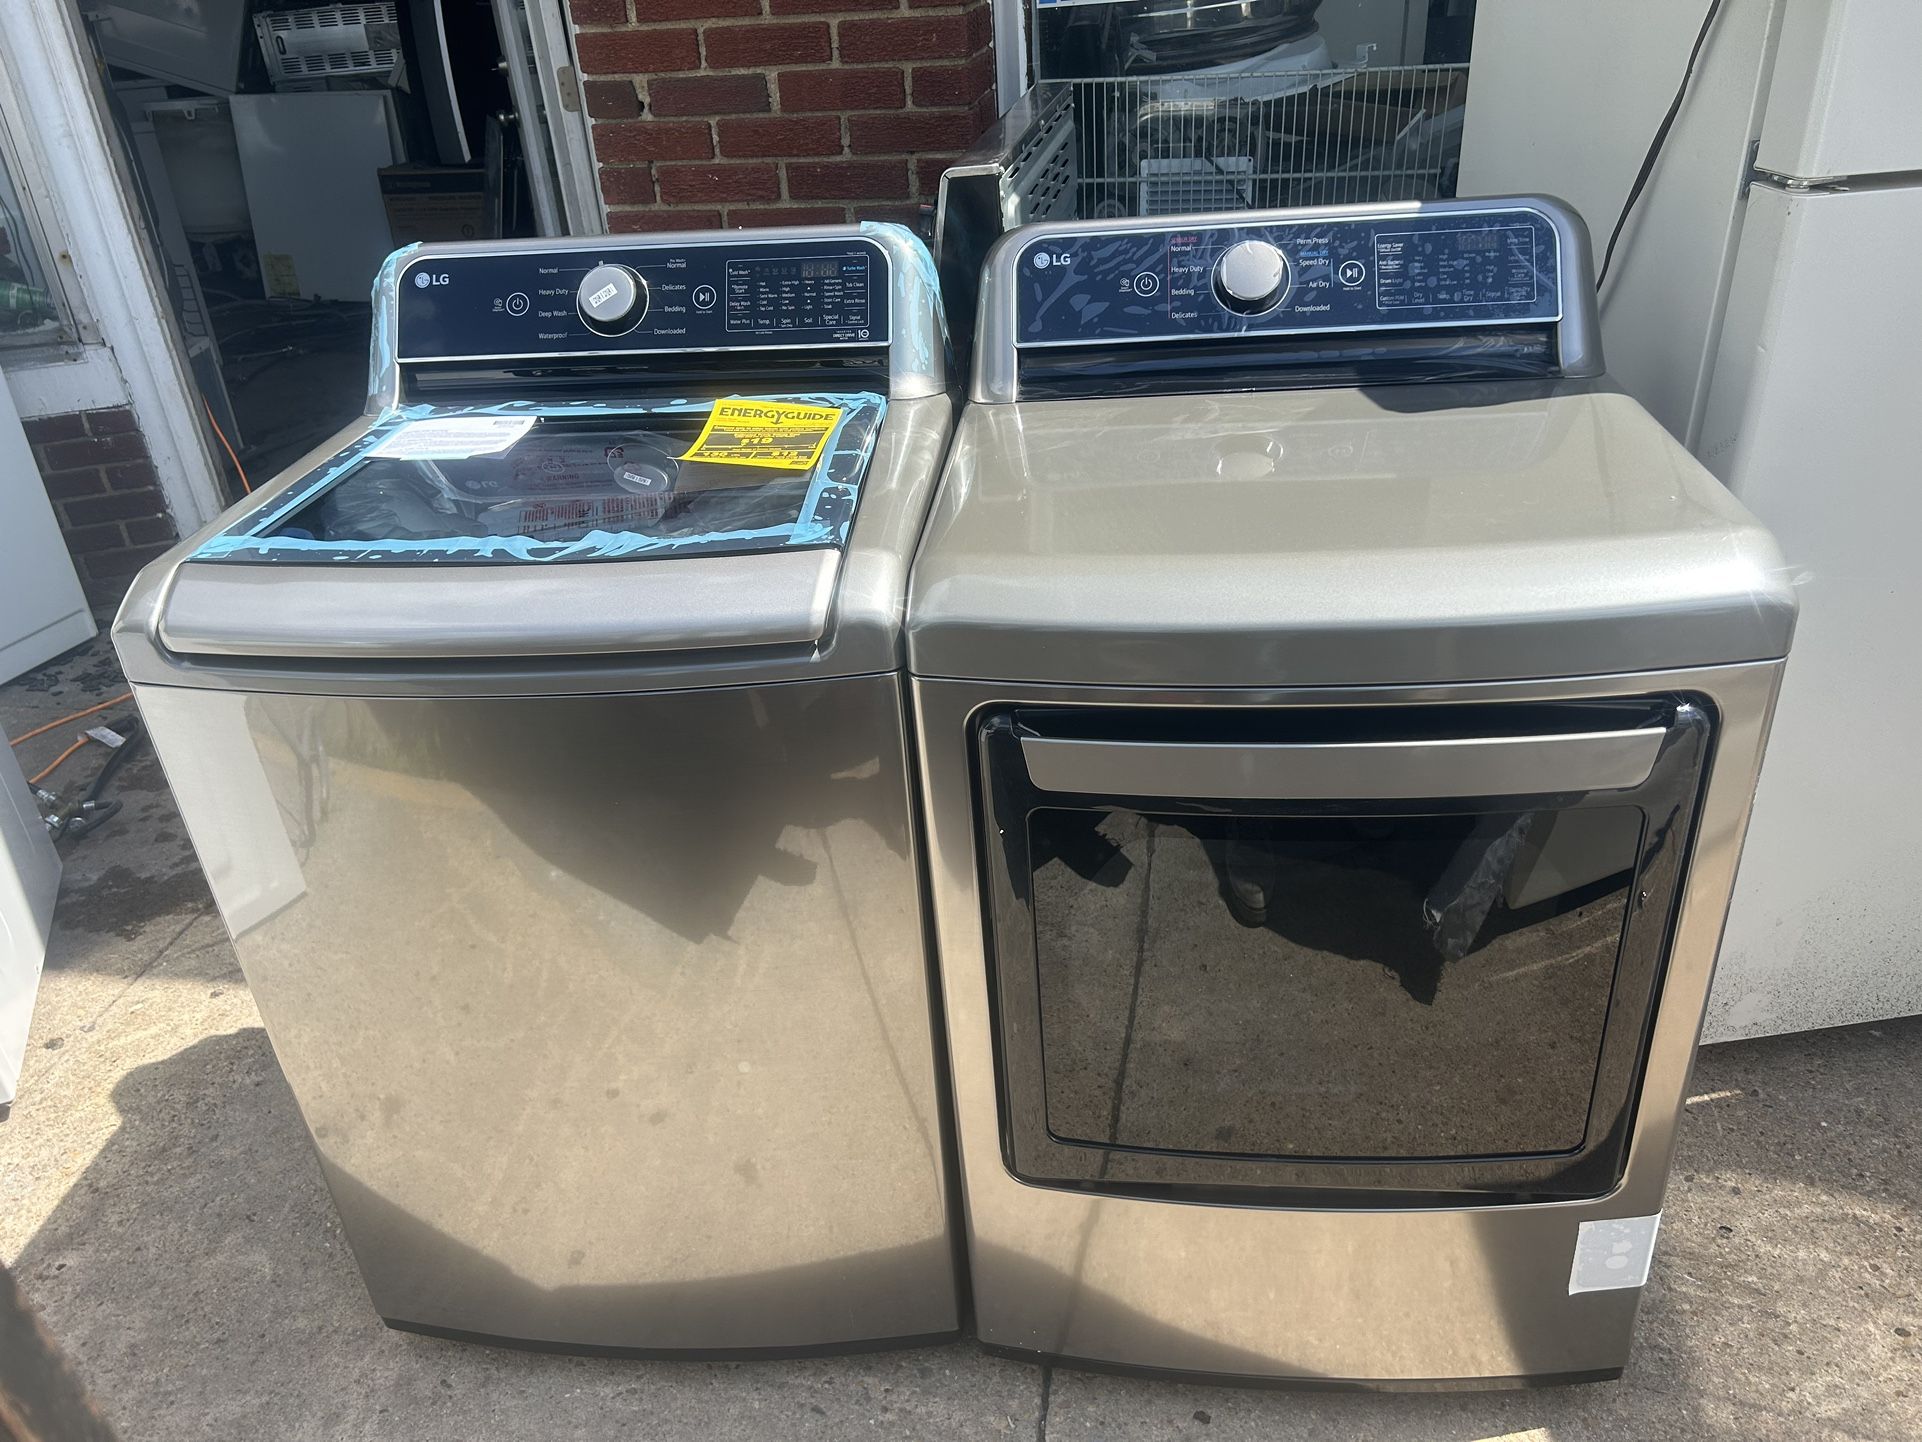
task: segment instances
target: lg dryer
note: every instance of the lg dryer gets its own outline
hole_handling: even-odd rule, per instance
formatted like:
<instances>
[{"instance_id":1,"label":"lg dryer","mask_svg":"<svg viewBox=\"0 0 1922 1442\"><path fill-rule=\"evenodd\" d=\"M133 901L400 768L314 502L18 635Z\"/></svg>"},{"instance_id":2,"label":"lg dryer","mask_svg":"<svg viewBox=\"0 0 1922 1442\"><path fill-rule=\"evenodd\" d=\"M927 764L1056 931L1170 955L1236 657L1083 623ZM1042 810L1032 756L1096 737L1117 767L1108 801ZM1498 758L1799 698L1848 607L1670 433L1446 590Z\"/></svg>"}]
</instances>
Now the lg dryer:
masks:
<instances>
[{"instance_id":1,"label":"lg dryer","mask_svg":"<svg viewBox=\"0 0 1922 1442\"><path fill-rule=\"evenodd\" d=\"M929 258L905 230L867 226L419 248L393 258L378 289L375 370L368 416L143 572L116 622L115 639L379 1313L393 1325L568 1347L719 1351L856 1346L954 1333L956 1286L905 744L899 628L905 577L953 420Z\"/></svg>"},{"instance_id":2,"label":"lg dryer","mask_svg":"<svg viewBox=\"0 0 1922 1442\"><path fill-rule=\"evenodd\" d=\"M1030 226L1003 237L986 265L972 389L910 585L909 641L978 1330L989 1346L1072 1361L1259 1379L1395 1385L1600 1378L1620 1371L1651 1258L1686 1080L1795 606L1774 544L1742 507L1646 414L1602 380L1586 233L1555 201L1521 199Z\"/></svg>"}]
</instances>

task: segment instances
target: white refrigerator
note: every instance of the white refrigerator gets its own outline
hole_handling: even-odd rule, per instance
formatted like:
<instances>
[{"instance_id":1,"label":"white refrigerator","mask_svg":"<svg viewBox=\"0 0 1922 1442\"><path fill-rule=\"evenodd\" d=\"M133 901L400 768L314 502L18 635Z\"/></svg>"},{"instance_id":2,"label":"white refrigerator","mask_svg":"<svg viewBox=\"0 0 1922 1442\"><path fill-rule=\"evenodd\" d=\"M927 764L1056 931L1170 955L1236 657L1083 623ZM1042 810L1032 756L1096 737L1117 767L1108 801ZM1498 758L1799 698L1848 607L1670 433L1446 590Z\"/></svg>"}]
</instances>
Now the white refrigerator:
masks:
<instances>
[{"instance_id":1,"label":"white refrigerator","mask_svg":"<svg viewBox=\"0 0 1922 1442\"><path fill-rule=\"evenodd\" d=\"M1761 780L1706 1026L1709 1040L1756 1036L1922 1013L1922 744L1922 558L1922 462L1917 456L1922 413L1922 97L1922 4L1906 0L1786 0L1697 448L1700 457L1776 534L1797 575L1802 612Z\"/></svg>"},{"instance_id":2,"label":"white refrigerator","mask_svg":"<svg viewBox=\"0 0 1922 1442\"><path fill-rule=\"evenodd\" d=\"M1913 868L1922 851L1922 749L1909 736L1922 707L1922 466L1914 437L1922 396L1922 0L1722 0L1665 147L1627 224L1602 297L1603 345L1611 378L1652 411L1775 531L1797 577L1801 612L1704 1027L1708 1042L1799 1031L1922 1012L1922 890ZM1476 16L1461 169L1463 195L1545 191L1574 201L1601 252L1684 69L1710 0L1612 0L1604 6L1481 0Z\"/></svg>"}]
</instances>

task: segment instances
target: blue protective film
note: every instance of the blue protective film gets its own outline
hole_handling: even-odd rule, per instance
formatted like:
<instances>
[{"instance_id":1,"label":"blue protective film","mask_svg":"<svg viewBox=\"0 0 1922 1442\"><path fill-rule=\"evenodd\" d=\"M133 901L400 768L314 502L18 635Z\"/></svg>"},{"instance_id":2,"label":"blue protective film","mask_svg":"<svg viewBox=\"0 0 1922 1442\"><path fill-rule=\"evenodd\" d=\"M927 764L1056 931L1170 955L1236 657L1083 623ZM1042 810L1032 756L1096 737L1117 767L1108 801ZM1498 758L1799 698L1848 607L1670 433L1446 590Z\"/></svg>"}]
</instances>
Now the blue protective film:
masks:
<instances>
[{"instance_id":1,"label":"blue protective film","mask_svg":"<svg viewBox=\"0 0 1922 1442\"><path fill-rule=\"evenodd\" d=\"M797 546L842 546L851 524L887 400L877 393L755 395L746 399L834 407L841 412L817 461L807 470L782 470L681 459L715 402L709 399L400 407L384 413L367 433L235 526L201 545L192 559L313 563L539 562L765 550ZM385 440L417 421L464 416L527 417L535 423L524 436L498 452L458 459L410 459L375 454Z\"/></svg>"}]
</instances>

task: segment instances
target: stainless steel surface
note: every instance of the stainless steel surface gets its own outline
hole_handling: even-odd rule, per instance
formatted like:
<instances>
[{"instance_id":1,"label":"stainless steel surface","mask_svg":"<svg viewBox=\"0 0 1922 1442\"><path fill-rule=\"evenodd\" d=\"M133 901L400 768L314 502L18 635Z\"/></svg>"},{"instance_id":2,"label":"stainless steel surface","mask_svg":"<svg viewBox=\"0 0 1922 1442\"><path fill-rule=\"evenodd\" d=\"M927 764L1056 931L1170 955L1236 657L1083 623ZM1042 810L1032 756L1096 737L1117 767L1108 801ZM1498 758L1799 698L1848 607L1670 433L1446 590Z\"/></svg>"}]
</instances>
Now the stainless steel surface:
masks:
<instances>
[{"instance_id":1,"label":"stainless steel surface","mask_svg":"<svg viewBox=\"0 0 1922 1442\"><path fill-rule=\"evenodd\" d=\"M986 1344L1126 1365L1260 1378L1339 1379L1375 1382L1612 1374L1625 1359L1640 1289L1569 1292L1581 1223L1658 1212L1706 993L1781 666L1767 663L1646 674L1491 685L1304 689L1152 689L916 680L915 697L931 883L945 1000L979 1335ZM970 717L988 704L1139 706L1368 705L1539 700L1655 693L1697 693L1712 702L1720 725L1621 1187L1596 1202L1397 1211L1274 1209L1165 1202L1028 1186L1013 1180L1002 1163L968 734Z\"/></svg>"},{"instance_id":2,"label":"stainless steel surface","mask_svg":"<svg viewBox=\"0 0 1922 1442\"><path fill-rule=\"evenodd\" d=\"M1633 401L1594 384L1561 382L1318 390L969 406L915 566L908 633L915 675L1166 686L1445 684L1769 660L1787 653L1795 600L1778 548L1758 523Z\"/></svg>"},{"instance_id":3,"label":"stainless steel surface","mask_svg":"<svg viewBox=\"0 0 1922 1442\"><path fill-rule=\"evenodd\" d=\"M825 632L842 557L838 550L820 549L570 565L359 567L186 564L176 574L157 627L159 643L170 652L198 656L424 659L635 654L814 644Z\"/></svg>"},{"instance_id":4,"label":"stainless steel surface","mask_svg":"<svg viewBox=\"0 0 1922 1442\"><path fill-rule=\"evenodd\" d=\"M405 249L392 256L375 287L376 316L370 409L378 410L399 403L401 367L431 357L393 356L397 287L411 269L448 255L518 253L538 256L560 251L618 261L619 254L642 246L670 251L692 245L724 246L730 249L777 246L800 240L864 239L880 246L887 255L890 275L889 396L901 400L941 396L947 390L947 355L945 326L935 274L927 251L907 229L896 225L865 223L859 225L766 227L745 231L690 231L637 235L583 236L517 240L509 246L497 241L425 244ZM586 355L616 355L628 353L612 343ZM759 342L725 349L750 352L762 348ZM674 353L668 348L648 347L650 353Z\"/></svg>"},{"instance_id":5,"label":"stainless steel surface","mask_svg":"<svg viewBox=\"0 0 1922 1442\"><path fill-rule=\"evenodd\" d=\"M1599 378L1603 368L1588 235L1582 220L1558 200L1544 196L1515 197L1496 205L1488 200L1409 202L1240 211L1213 218L1217 224L1232 226L1276 223L1319 216L1384 217L1416 213L1471 216L1497 209L1526 209L1539 215L1553 227L1557 240L1557 266L1563 310L1555 331L1559 371L1566 378ZM1029 225L1007 232L988 252L981 280L969 399L979 405L1009 404L1021 399L1017 363L1016 273L1020 257L1032 243L1049 239L1126 232L1192 230L1198 222L1191 216L1184 223L1157 216ZM1384 332L1421 328L1422 322L1378 324L1364 329ZM1322 333L1313 326L1264 330L1264 334Z\"/></svg>"},{"instance_id":6,"label":"stainless steel surface","mask_svg":"<svg viewBox=\"0 0 1922 1442\"><path fill-rule=\"evenodd\" d=\"M618 589L599 588L595 578L645 565L664 567L663 576L697 558L628 563L577 563L549 569L547 587L566 588L583 609L569 621L556 603L549 620L616 648L578 655L523 656L504 666L483 656L441 653L428 664L367 666L351 658L305 652L297 665L234 653L208 656L169 646L160 632L174 598L184 592L194 613L208 610L199 572L248 568L188 566L186 557L254 508L270 507L309 471L365 432L371 421L361 419L154 562L136 578L113 625L116 650L130 682L226 689L406 696L547 695L666 689L882 672L903 664L902 609L909 562L924 521L951 427L952 402L943 396L891 403L874 452L821 637L811 645L676 652L623 650L620 625L602 622L601 611L618 618L629 611ZM484 595L501 568L465 568L444 578L411 567L401 585L474 583ZM294 637L323 642L329 616L278 615ZM206 576L220 597L255 596ZM248 616L210 622L246 636ZM431 625L406 642L410 649L436 643ZM406 617L391 616L386 627L407 627ZM634 636L649 634L637 620ZM699 616L681 616L698 627Z\"/></svg>"},{"instance_id":7,"label":"stainless steel surface","mask_svg":"<svg viewBox=\"0 0 1922 1442\"><path fill-rule=\"evenodd\" d=\"M536 1341L648 1348L745 1348L847 1343L952 1330L957 1311L898 678L880 676L661 695L476 701L303 696L140 686L139 700L380 1313L390 1319Z\"/></svg>"},{"instance_id":8,"label":"stainless steel surface","mask_svg":"<svg viewBox=\"0 0 1922 1442\"><path fill-rule=\"evenodd\" d=\"M1646 782L1667 732L1652 728L1559 735L1325 743L1242 745L1023 737L1020 743L1033 783L1044 790L1119 796L1317 800L1322 799L1474 797L1627 789Z\"/></svg>"}]
</instances>

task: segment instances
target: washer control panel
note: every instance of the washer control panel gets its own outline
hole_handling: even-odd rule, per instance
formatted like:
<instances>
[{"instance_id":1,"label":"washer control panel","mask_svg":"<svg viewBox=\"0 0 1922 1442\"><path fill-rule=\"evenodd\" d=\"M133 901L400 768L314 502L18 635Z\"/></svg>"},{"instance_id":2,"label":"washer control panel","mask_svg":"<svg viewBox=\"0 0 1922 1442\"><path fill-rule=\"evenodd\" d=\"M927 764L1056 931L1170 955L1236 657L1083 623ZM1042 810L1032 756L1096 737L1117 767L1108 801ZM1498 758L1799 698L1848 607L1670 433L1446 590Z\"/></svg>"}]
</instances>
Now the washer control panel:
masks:
<instances>
[{"instance_id":1,"label":"washer control panel","mask_svg":"<svg viewBox=\"0 0 1922 1442\"><path fill-rule=\"evenodd\" d=\"M1015 258L1016 345L1065 345L1264 333L1356 331L1559 321L1561 316L1559 236L1546 214L1524 207L1426 212L1383 208L1379 211L1258 223L1193 224L1046 235L1029 242Z\"/></svg>"},{"instance_id":2,"label":"washer control panel","mask_svg":"<svg viewBox=\"0 0 1922 1442\"><path fill-rule=\"evenodd\" d=\"M771 346L886 346L889 340L889 253L872 240L852 237L832 239L735 239L693 244L604 243L576 248L421 255L407 261L398 274L396 353L399 360L488 359L688 350L762 349Z\"/></svg>"}]
</instances>

